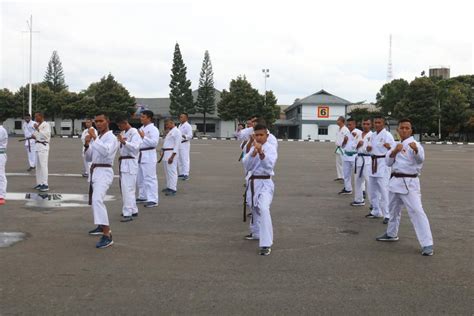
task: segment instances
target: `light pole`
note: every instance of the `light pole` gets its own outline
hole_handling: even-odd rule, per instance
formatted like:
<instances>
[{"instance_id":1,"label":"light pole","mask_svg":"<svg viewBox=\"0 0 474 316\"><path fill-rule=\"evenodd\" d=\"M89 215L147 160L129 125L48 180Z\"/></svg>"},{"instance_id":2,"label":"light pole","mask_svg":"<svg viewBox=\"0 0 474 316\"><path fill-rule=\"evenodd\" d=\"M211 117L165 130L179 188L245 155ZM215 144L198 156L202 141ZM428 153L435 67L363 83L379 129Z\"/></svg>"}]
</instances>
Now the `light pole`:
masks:
<instances>
[{"instance_id":1,"label":"light pole","mask_svg":"<svg viewBox=\"0 0 474 316\"><path fill-rule=\"evenodd\" d=\"M265 88L264 95L264 106L266 106L266 93L267 89L266 86L267 78L271 77L270 76L269 71L269 69L262 69L262 73L264 74L264 90Z\"/></svg>"},{"instance_id":2,"label":"light pole","mask_svg":"<svg viewBox=\"0 0 474 316\"><path fill-rule=\"evenodd\" d=\"M27 21L30 35L29 41L30 45L29 64L29 95L28 114L31 115L32 113L32 37L33 29L32 14L29 21Z\"/></svg>"}]
</instances>

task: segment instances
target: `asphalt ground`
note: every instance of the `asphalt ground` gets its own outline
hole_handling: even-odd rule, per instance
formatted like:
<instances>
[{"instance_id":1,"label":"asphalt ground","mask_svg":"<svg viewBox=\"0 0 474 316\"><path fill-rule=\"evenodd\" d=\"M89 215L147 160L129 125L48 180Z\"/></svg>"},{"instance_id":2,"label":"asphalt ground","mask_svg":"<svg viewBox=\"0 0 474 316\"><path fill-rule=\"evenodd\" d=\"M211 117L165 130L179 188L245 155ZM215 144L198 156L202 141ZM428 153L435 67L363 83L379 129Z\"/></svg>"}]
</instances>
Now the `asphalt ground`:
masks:
<instances>
[{"instance_id":1,"label":"asphalt ground","mask_svg":"<svg viewBox=\"0 0 474 316\"><path fill-rule=\"evenodd\" d=\"M121 203L117 178L109 192L116 199L107 203L115 243L112 247L100 250L95 248L97 237L88 236L86 232L94 227L91 210L80 203L55 207L12 199L0 208L0 232L23 232L28 236L25 240L0 250L0 315L51 315L68 314L151 315L185 314L246 315L279 314L293 315L302 314L372 314L460 314L471 315L474 311L473 217L474 203L474 145L425 145L426 161L421 178L423 203L431 225L435 243L435 256L424 258L405 210L402 216L399 243L377 243L374 238L385 230L380 220L364 219L369 207L356 208L350 207L351 197L337 195L343 184L335 182L334 145L327 143L280 142L275 180L276 190L271 209L275 236L273 251L269 257L257 256L257 242L242 239L248 232L246 223L242 223L243 169L237 161L239 150L237 141L202 140L191 142L191 180L179 183L177 197L166 197L160 192L160 206L152 209L140 208L139 218L129 223L120 223ZM50 155L50 173L81 173L80 140L53 138ZM50 176L50 194L87 194L88 185L84 178L70 176ZM27 166L25 150L21 144L14 137L9 142L7 173L24 173ZM8 193L34 192L34 176L8 176ZM164 172L161 163L158 168L160 191L164 187Z\"/></svg>"}]
</instances>

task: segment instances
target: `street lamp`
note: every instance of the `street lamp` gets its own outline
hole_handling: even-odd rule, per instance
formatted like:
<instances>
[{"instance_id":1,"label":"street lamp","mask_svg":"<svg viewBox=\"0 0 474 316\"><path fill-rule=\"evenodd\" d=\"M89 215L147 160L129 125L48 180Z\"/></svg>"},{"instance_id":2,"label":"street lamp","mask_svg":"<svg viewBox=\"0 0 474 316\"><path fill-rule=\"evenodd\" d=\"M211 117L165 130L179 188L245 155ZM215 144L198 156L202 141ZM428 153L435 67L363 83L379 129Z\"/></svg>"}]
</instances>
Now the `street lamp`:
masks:
<instances>
[{"instance_id":1,"label":"street lamp","mask_svg":"<svg viewBox=\"0 0 474 316\"><path fill-rule=\"evenodd\" d=\"M269 69L262 69L262 73L264 74L264 85L265 89L264 94L264 106L266 106L266 93L267 89L266 86L267 78L271 77L270 76L269 71Z\"/></svg>"}]
</instances>

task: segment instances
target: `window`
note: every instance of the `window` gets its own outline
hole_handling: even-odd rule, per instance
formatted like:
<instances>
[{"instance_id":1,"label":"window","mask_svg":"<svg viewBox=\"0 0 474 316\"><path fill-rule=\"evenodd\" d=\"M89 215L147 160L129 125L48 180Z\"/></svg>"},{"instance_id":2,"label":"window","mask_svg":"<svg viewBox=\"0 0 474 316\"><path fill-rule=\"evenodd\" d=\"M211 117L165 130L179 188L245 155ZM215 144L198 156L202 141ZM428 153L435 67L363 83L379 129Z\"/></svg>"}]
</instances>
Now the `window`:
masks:
<instances>
[{"instance_id":1,"label":"window","mask_svg":"<svg viewBox=\"0 0 474 316\"><path fill-rule=\"evenodd\" d=\"M206 133L215 133L215 124L213 123L209 123L211 124L206 124ZM203 133L204 131L204 124L202 123L196 123L197 131Z\"/></svg>"},{"instance_id":2,"label":"window","mask_svg":"<svg viewBox=\"0 0 474 316\"><path fill-rule=\"evenodd\" d=\"M14 129L17 130L21 130L22 128L22 121L15 121L14 124Z\"/></svg>"},{"instance_id":3,"label":"window","mask_svg":"<svg viewBox=\"0 0 474 316\"><path fill-rule=\"evenodd\" d=\"M318 130L318 135L328 135L328 128L326 127L319 127Z\"/></svg>"},{"instance_id":4,"label":"window","mask_svg":"<svg viewBox=\"0 0 474 316\"><path fill-rule=\"evenodd\" d=\"M71 127L69 126L63 126L62 125L61 130L66 131L70 131L71 129Z\"/></svg>"},{"instance_id":5,"label":"window","mask_svg":"<svg viewBox=\"0 0 474 316\"><path fill-rule=\"evenodd\" d=\"M297 110L297 114L301 114L301 107L298 107Z\"/></svg>"}]
</instances>

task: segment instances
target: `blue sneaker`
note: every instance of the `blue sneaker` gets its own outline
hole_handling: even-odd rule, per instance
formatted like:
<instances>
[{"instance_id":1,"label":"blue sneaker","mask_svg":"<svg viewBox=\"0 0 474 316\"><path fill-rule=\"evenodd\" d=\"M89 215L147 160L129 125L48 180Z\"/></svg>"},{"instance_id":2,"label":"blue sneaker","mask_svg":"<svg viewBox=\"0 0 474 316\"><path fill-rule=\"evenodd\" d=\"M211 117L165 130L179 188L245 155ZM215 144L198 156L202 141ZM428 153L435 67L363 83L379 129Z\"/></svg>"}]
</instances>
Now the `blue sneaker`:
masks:
<instances>
[{"instance_id":1,"label":"blue sneaker","mask_svg":"<svg viewBox=\"0 0 474 316\"><path fill-rule=\"evenodd\" d=\"M184 181L185 181L189 180L189 176L188 175L184 175L181 179Z\"/></svg>"},{"instance_id":2,"label":"blue sneaker","mask_svg":"<svg viewBox=\"0 0 474 316\"><path fill-rule=\"evenodd\" d=\"M144 205L144 207L148 208L157 207L158 205L158 203L154 202L153 202L149 201L151 202L146 202Z\"/></svg>"},{"instance_id":3,"label":"blue sneaker","mask_svg":"<svg viewBox=\"0 0 474 316\"><path fill-rule=\"evenodd\" d=\"M145 203L147 200L146 199L138 198L137 197L136 202L137 204L141 203Z\"/></svg>"},{"instance_id":4,"label":"blue sneaker","mask_svg":"<svg viewBox=\"0 0 474 316\"><path fill-rule=\"evenodd\" d=\"M386 234L385 232L384 234L376 238L377 241L381 241L390 242L398 241L399 239L399 237L398 236L392 237L388 236L387 232Z\"/></svg>"},{"instance_id":5,"label":"blue sneaker","mask_svg":"<svg viewBox=\"0 0 474 316\"><path fill-rule=\"evenodd\" d=\"M174 196L176 195L177 191L169 189L165 194L167 196Z\"/></svg>"},{"instance_id":6,"label":"blue sneaker","mask_svg":"<svg viewBox=\"0 0 474 316\"><path fill-rule=\"evenodd\" d=\"M433 256L434 252L433 247L431 244L430 246L426 246L422 248L422 255L425 256Z\"/></svg>"},{"instance_id":7,"label":"blue sneaker","mask_svg":"<svg viewBox=\"0 0 474 316\"><path fill-rule=\"evenodd\" d=\"M165 193L169 191L171 189L167 188L164 188L166 189L161 190L161 192Z\"/></svg>"},{"instance_id":8,"label":"blue sneaker","mask_svg":"<svg viewBox=\"0 0 474 316\"><path fill-rule=\"evenodd\" d=\"M49 191L49 186L44 184L45 185L41 185L41 187L39 189L40 192L45 192Z\"/></svg>"},{"instance_id":9,"label":"blue sneaker","mask_svg":"<svg viewBox=\"0 0 474 316\"><path fill-rule=\"evenodd\" d=\"M103 235L99 241L96 245L96 248L103 249L101 248L106 248L112 245L113 245L112 235L109 236Z\"/></svg>"},{"instance_id":10,"label":"blue sneaker","mask_svg":"<svg viewBox=\"0 0 474 316\"><path fill-rule=\"evenodd\" d=\"M42 185L40 184L36 185L33 189L38 190L40 189Z\"/></svg>"},{"instance_id":11,"label":"blue sneaker","mask_svg":"<svg viewBox=\"0 0 474 316\"><path fill-rule=\"evenodd\" d=\"M186 176L184 175L178 175L178 178L182 178Z\"/></svg>"},{"instance_id":12,"label":"blue sneaker","mask_svg":"<svg viewBox=\"0 0 474 316\"><path fill-rule=\"evenodd\" d=\"M122 222L128 222L133 221L133 217L131 216L123 216L123 218L119 221Z\"/></svg>"},{"instance_id":13,"label":"blue sneaker","mask_svg":"<svg viewBox=\"0 0 474 316\"><path fill-rule=\"evenodd\" d=\"M94 229L88 232L89 235L102 235L103 233L103 229L100 225L98 226Z\"/></svg>"}]
</instances>

